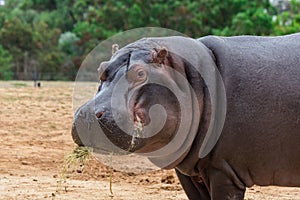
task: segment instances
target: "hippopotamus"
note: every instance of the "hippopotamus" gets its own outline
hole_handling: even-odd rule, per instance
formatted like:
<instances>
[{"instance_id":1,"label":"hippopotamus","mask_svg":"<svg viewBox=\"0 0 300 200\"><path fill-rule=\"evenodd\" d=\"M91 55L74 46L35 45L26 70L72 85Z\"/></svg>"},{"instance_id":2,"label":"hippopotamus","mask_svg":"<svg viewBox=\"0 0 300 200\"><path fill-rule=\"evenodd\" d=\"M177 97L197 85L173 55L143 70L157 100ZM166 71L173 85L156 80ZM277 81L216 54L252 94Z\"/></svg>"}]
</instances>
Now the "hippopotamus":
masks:
<instances>
[{"instance_id":1,"label":"hippopotamus","mask_svg":"<svg viewBox=\"0 0 300 200\"><path fill-rule=\"evenodd\" d=\"M271 185L300 187L300 33L283 36L235 36L231 37L207 36L197 39L180 36L144 38L127 45L116 51L109 61L102 62L98 69L100 84L96 95L75 112L72 131L73 140L79 145L89 146L101 153L112 151L130 154L134 153L146 156L155 164L166 169L175 168L177 175L188 198L192 200L221 200L228 199L243 200L246 189L254 185L265 186Z\"/></svg>"}]
</instances>

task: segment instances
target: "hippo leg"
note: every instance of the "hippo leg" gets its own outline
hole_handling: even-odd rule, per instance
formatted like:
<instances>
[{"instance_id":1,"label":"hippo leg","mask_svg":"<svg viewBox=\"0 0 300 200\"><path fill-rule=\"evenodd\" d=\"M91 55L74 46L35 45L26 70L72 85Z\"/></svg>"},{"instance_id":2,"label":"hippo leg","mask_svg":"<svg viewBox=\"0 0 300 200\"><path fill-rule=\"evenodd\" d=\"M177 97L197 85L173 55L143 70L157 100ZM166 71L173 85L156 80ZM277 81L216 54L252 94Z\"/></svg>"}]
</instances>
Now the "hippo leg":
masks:
<instances>
[{"instance_id":1,"label":"hippo leg","mask_svg":"<svg viewBox=\"0 0 300 200\"><path fill-rule=\"evenodd\" d=\"M210 196L208 191L206 187L203 182L199 182L194 179L193 177L187 176L183 174L176 169L175 168L176 173L181 184L185 192L189 199L190 200L210 200Z\"/></svg>"},{"instance_id":2,"label":"hippo leg","mask_svg":"<svg viewBox=\"0 0 300 200\"><path fill-rule=\"evenodd\" d=\"M246 189L246 187L239 187L227 176L222 172L218 170L213 170L209 173L208 180L209 178L210 188L210 192L212 200L243 200Z\"/></svg>"}]
</instances>

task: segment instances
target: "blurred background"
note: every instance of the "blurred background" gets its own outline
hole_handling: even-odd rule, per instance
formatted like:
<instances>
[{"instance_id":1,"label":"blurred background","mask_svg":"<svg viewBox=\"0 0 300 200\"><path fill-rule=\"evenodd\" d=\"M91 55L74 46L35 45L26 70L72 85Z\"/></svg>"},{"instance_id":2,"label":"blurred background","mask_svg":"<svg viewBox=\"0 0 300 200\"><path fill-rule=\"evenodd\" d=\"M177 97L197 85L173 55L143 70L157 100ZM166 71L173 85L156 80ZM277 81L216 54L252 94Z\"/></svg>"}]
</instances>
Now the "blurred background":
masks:
<instances>
[{"instance_id":1,"label":"blurred background","mask_svg":"<svg viewBox=\"0 0 300 200\"><path fill-rule=\"evenodd\" d=\"M135 28L152 26L172 29L196 38L211 34L228 36L235 35L283 35L300 31L300 0L255 0L251 1L245 0L180 0L150 0L146 1L138 0L109 1L103 0L0 0L0 80L74 80L78 69L86 55L98 44L107 38L123 31Z\"/></svg>"}]
</instances>

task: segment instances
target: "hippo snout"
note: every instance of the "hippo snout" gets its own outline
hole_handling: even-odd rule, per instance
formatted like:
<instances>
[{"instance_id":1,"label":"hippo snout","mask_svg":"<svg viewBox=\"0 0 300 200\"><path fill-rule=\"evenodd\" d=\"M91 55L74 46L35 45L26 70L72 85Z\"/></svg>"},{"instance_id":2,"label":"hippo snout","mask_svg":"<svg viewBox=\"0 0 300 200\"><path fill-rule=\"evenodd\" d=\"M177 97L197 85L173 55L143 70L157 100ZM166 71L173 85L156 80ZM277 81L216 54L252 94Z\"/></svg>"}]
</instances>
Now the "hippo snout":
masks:
<instances>
[{"instance_id":1,"label":"hippo snout","mask_svg":"<svg viewBox=\"0 0 300 200\"><path fill-rule=\"evenodd\" d=\"M128 153L123 151L123 149L128 149L128 143L124 142L124 138L131 142L131 137L124 133L120 130L115 122L112 118L112 114L106 110L97 109L98 107L103 108L103 106L99 106L95 107L95 100L93 99L80 107L75 113L71 133L73 141L79 146L84 146L88 147L93 148L93 152L104 154L111 153L111 152L124 154ZM119 145L120 142L123 145ZM118 147L121 146L121 149Z\"/></svg>"}]
</instances>

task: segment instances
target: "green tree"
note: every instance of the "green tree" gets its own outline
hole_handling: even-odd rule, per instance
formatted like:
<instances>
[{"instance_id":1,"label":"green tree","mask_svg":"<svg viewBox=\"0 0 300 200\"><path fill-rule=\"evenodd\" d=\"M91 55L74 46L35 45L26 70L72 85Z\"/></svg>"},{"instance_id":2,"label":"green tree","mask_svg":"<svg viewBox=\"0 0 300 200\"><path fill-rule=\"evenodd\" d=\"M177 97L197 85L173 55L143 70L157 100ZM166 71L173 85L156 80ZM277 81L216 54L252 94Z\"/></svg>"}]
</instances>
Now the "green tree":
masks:
<instances>
[{"instance_id":1,"label":"green tree","mask_svg":"<svg viewBox=\"0 0 300 200\"><path fill-rule=\"evenodd\" d=\"M35 70L36 70L43 75L48 75L49 79L53 80L55 79L55 75L60 73L63 61L63 52L59 49L58 45L59 35L61 34L60 29L50 29L47 24L43 21L38 21L34 23L33 27L34 33L33 32L34 42L36 47L34 51L35 58L36 62Z\"/></svg>"},{"instance_id":2,"label":"green tree","mask_svg":"<svg viewBox=\"0 0 300 200\"><path fill-rule=\"evenodd\" d=\"M12 59L12 57L8 51L6 50L0 45L0 79L3 80L11 80L13 77L13 73L11 65Z\"/></svg>"},{"instance_id":3,"label":"green tree","mask_svg":"<svg viewBox=\"0 0 300 200\"><path fill-rule=\"evenodd\" d=\"M299 32L300 30L300 11L299 13L300 7L300 1L296 0L291 0L290 3L290 10L288 10L278 14L275 18L274 25L275 23L274 35L281 35Z\"/></svg>"},{"instance_id":4,"label":"green tree","mask_svg":"<svg viewBox=\"0 0 300 200\"><path fill-rule=\"evenodd\" d=\"M78 44L79 39L76 35L76 34L71 32L67 32L60 35L58 43L59 43L59 49L65 53L64 60L63 68L62 69L64 76L72 79L75 78L76 72L78 69L81 63L77 63L81 58L82 53L80 48Z\"/></svg>"},{"instance_id":5,"label":"green tree","mask_svg":"<svg viewBox=\"0 0 300 200\"><path fill-rule=\"evenodd\" d=\"M66 33L61 34L58 41L59 47L60 49L70 55L74 55L78 54L78 50L76 42L80 39L74 33L70 32L66 32Z\"/></svg>"},{"instance_id":6,"label":"green tree","mask_svg":"<svg viewBox=\"0 0 300 200\"><path fill-rule=\"evenodd\" d=\"M0 45L12 56L11 67L17 78L29 78L33 70L44 74L49 72L52 79L56 79L58 74L62 74L57 78L73 78L83 59L99 42L117 33L134 28L152 26L168 28L178 31L195 38L211 34L228 36L245 34L256 35L278 35L299 32L300 28L300 0L290 0L290 9L280 13L271 5L269 0L224 0L151 0L147 1L135 0L112 1L104 0L14 0L7 0L5 6L0 6Z\"/></svg>"},{"instance_id":7,"label":"green tree","mask_svg":"<svg viewBox=\"0 0 300 200\"><path fill-rule=\"evenodd\" d=\"M24 23L18 18L11 17L6 19L2 28L0 31L0 43L4 49L8 50L13 57L13 67L16 74L20 78L26 78L28 74L29 66L29 60L32 55L31 53L34 48L33 38L31 28L29 24Z\"/></svg>"}]
</instances>

